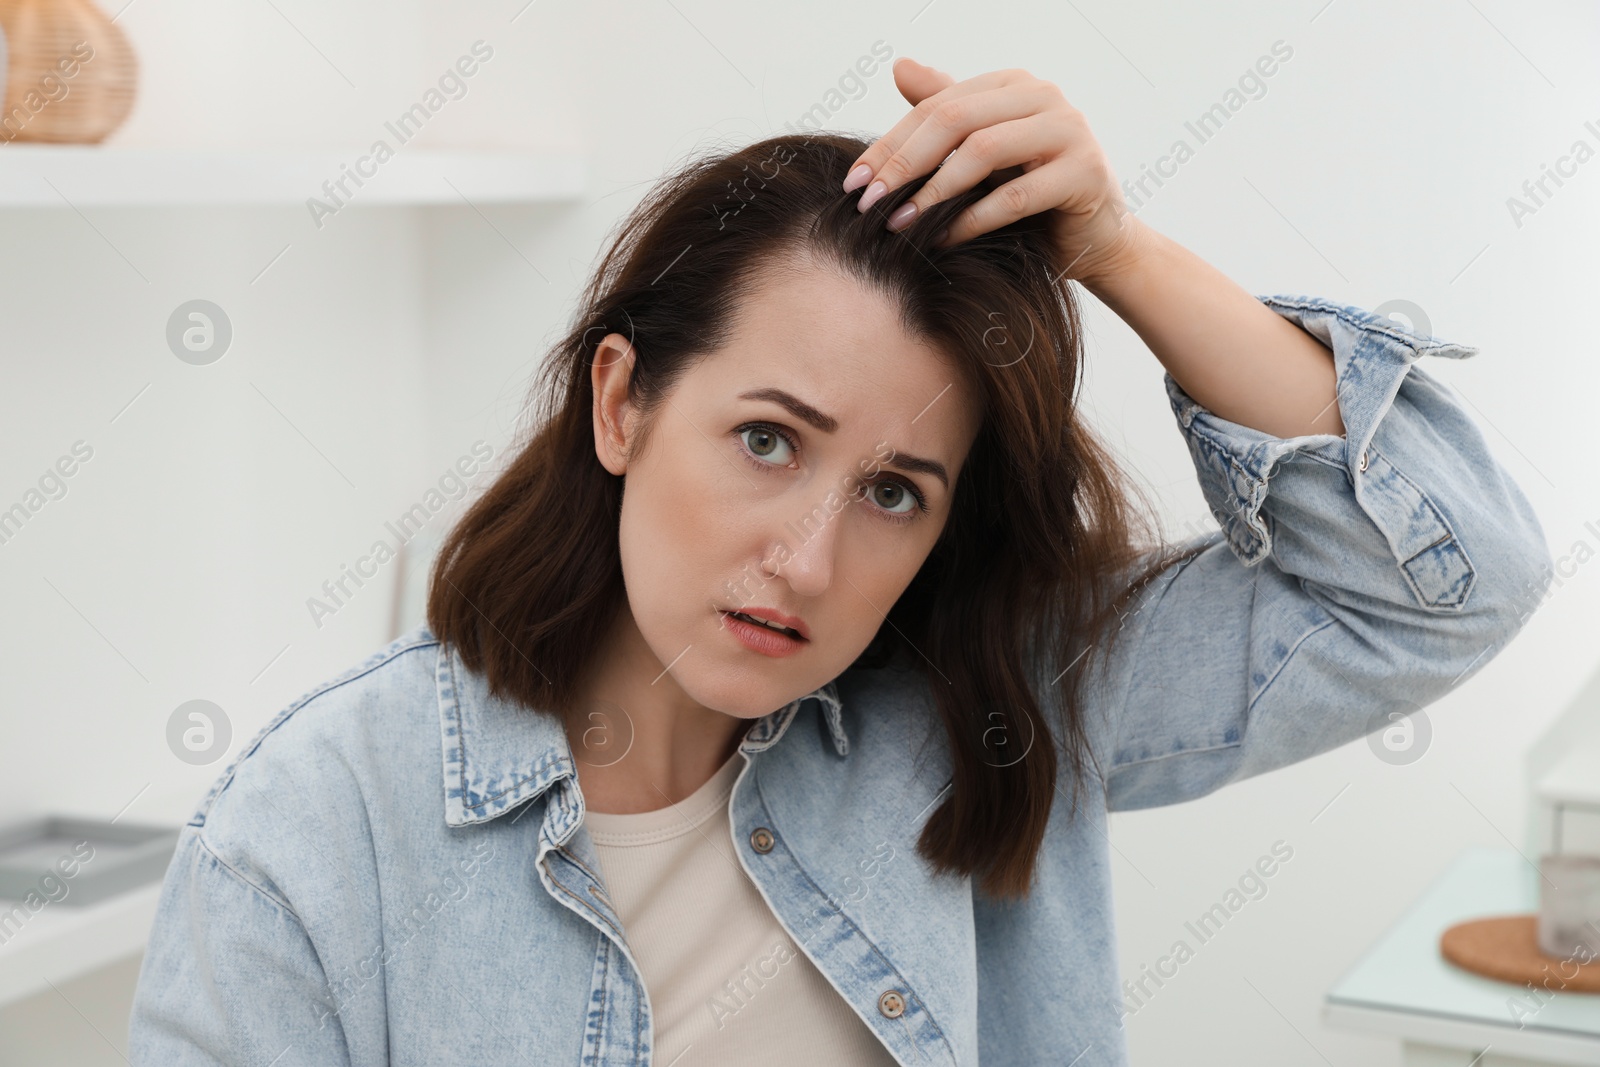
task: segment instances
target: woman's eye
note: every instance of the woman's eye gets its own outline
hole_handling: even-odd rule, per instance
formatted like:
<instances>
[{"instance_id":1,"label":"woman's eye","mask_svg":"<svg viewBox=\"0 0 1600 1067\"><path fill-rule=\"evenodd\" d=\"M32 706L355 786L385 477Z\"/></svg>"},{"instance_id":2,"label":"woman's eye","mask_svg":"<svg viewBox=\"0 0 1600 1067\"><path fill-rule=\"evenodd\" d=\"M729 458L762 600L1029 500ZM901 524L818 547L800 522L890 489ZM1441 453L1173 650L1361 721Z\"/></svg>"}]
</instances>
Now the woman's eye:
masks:
<instances>
[{"instance_id":1,"label":"woman's eye","mask_svg":"<svg viewBox=\"0 0 1600 1067\"><path fill-rule=\"evenodd\" d=\"M909 514L919 506L919 502L905 486L893 481L886 481L875 484L871 490L875 495L874 504L884 510L894 514Z\"/></svg>"},{"instance_id":2,"label":"woman's eye","mask_svg":"<svg viewBox=\"0 0 1600 1067\"><path fill-rule=\"evenodd\" d=\"M745 446L752 454L763 460L771 461L774 466L787 466L792 460L792 448L787 440L773 429L761 426L750 426L741 431Z\"/></svg>"},{"instance_id":3,"label":"woman's eye","mask_svg":"<svg viewBox=\"0 0 1600 1067\"><path fill-rule=\"evenodd\" d=\"M752 465L774 471L790 467L795 462L796 446L786 433L773 426L759 423L742 426L735 431ZM917 489L893 478L874 483L858 485L850 494L859 500L870 495L872 507L890 517L890 521L908 522L916 512L929 512L927 502Z\"/></svg>"}]
</instances>

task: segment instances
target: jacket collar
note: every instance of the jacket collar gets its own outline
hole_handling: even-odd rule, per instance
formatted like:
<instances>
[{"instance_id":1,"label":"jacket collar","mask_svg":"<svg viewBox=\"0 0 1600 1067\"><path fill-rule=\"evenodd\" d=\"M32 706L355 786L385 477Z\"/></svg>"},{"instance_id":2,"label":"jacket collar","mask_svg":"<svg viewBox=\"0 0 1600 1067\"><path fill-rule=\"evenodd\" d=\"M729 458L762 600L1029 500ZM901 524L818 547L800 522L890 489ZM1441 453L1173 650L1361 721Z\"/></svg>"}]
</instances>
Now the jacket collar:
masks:
<instances>
[{"instance_id":1,"label":"jacket collar","mask_svg":"<svg viewBox=\"0 0 1600 1067\"><path fill-rule=\"evenodd\" d=\"M575 765L562 724L552 715L491 694L485 676L468 669L454 647L440 641L437 664L437 688L442 740L445 819L450 826L487 822L538 795L563 778L577 779ZM842 724L841 703L833 681L754 721L739 749L751 754L769 749L781 739L806 699L817 699L821 705L823 721L837 755L848 756L848 739ZM559 790L564 816L560 821L574 825L581 819L581 803L567 799L575 790Z\"/></svg>"}]
</instances>

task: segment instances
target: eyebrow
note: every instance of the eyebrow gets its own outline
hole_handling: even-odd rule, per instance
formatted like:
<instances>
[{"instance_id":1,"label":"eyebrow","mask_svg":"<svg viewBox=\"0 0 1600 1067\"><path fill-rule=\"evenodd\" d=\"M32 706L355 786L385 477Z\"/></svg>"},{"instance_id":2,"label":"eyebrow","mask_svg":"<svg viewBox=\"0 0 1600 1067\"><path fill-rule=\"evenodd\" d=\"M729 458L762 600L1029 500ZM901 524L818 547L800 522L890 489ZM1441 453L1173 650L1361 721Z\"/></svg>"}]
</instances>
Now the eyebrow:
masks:
<instances>
[{"instance_id":1,"label":"eyebrow","mask_svg":"<svg viewBox=\"0 0 1600 1067\"><path fill-rule=\"evenodd\" d=\"M782 389L767 387L747 391L738 395L740 399L767 401L783 407L796 417L822 432L832 434L838 430L838 421ZM949 482L946 467L938 461L908 454L895 450L893 457L885 462L907 472L922 473L937 477L948 492Z\"/></svg>"}]
</instances>

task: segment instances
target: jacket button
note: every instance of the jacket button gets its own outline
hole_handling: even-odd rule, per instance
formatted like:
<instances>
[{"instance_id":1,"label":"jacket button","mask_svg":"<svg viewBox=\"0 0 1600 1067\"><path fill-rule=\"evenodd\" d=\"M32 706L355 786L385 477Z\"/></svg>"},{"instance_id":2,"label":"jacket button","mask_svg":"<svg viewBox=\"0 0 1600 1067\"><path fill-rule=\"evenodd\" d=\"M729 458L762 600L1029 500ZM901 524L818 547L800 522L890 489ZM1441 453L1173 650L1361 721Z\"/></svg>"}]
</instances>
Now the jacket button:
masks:
<instances>
[{"instance_id":1,"label":"jacket button","mask_svg":"<svg viewBox=\"0 0 1600 1067\"><path fill-rule=\"evenodd\" d=\"M884 1016L891 1019L900 1017L905 1011L905 1000L898 991L891 989L881 994L878 1000L878 1008Z\"/></svg>"},{"instance_id":2,"label":"jacket button","mask_svg":"<svg viewBox=\"0 0 1600 1067\"><path fill-rule=\"evenodd\" d=\"M1368 454L1368 450L1364 450L1362 454L1358 470L1364 472L1368 467L1369 458Z\"/></svg>"},{"instance_id":3,"label":"jacket button","mask_svg":"<svg viewBox=\"0 0 1600 1067\"><path fill-rule=\"evenodd\" d=\"M764 854L770 852L776 840L770 830L764 827L759 827L750 834L751 845L759 853Z\"/></svg>"}]
</instances>

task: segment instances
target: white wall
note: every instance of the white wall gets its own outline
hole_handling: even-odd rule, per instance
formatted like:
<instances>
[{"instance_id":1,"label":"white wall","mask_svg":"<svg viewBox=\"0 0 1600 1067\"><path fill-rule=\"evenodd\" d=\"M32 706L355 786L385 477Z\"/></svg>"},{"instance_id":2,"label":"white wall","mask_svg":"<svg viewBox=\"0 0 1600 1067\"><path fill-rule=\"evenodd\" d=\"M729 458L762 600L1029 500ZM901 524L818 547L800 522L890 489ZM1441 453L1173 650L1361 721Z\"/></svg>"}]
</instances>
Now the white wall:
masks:
<instances>
[{"instance_id":1,"label":"white wall","mask_svg":"<svg viewBox=\"0 0 1600 1067\"><path fill-rule=\"evenodd\" d=\"M0 545L1 809L9 816L58 811L178 823L226 763L187 767L168 752L164 724L179 702L203 696L226 709L238 744L288 701L374 649L388 634L388 587L374 583L318 629L303 603L479 438L504 447L541 348L559 332L607 230L671 163L696 146L768 136L816 103L876 40L963 77L1014 65L1055 81L1087 116L1121 176L1134 178L1280 39L1294 54L1140 213L1255 292L1314 293L1369 307L1400 299L1422 306L1437 337L1481 346L1476 359L1426 364L1471 402L1498 453L1534 501L1558 557L1600 525L1592 401L1600 381L1589 314L1599 278L1600 162L1590 162L1519 228L1505 201L1600 120L1594 9L1576 2L1382 5L1372 0L1194 7L1152 4L806 4L771 12L729 0L591 5L492 3L223 5L143 0L120 17L143 62L140 101L117 144L360 147L480 37L496 55L424 134L434 146L579 147L590 159L591 191L577 207L348 209L317 231L299 208L7 210L1 268L0 502L8 505L79 438L95 455L10 544ZM1183 806L1113 817L1123 968L1152 961L1277 838L1296 849L1270 889L1127 1022L1134 1062L1396 1064L1392 1044L1323 1027L1321 995L1465 845L1524 843L1531 823L1522 760L1595 667L1600 566L1577 566L1510 649L1429 711L1435 738L1420 763L1392 768L1359 744ZM1174 529L1206 513L1151 356L1120 321L1092 301L1090 397L1098 422L1151 485ZM0 1011L0 1062L120 1063L130 967L53 992ZM235 324L234 350L209 368L180 364L163 343L167 314L194 296L221 303ZM882 133L907 109L885 68L832 118L835 128Z\"/></svg>"}]
</instances>

